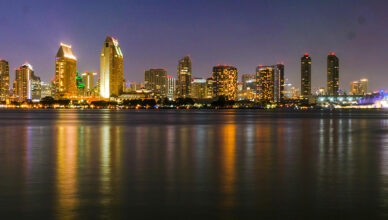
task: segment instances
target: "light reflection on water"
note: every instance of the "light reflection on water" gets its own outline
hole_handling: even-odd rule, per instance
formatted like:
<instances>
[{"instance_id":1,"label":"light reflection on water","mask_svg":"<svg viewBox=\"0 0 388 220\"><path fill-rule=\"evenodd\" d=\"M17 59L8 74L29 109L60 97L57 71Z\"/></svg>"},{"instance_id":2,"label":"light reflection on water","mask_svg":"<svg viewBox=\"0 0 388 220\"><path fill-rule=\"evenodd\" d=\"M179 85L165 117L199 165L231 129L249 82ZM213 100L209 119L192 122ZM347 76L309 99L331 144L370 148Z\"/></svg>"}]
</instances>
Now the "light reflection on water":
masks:
<instances>
[{"instance_id":1,"label":"light reflection on water","mask_svg":"<svg viewBox=\"0 0 388 220\"><path fill-rule=\"evenodd\" d=\"M0 111L0 212L4 217L77 219L147 217L174 217L183 216L226 218L255 216L287 218L326 218L347 217L358 218L365 216L372 218L385 217L388 206L388 117L384 112L343 114L297 113L270 113L250 111L189 111L185 112L167 111L137 111L131 112L109 111L19 111Z\"/></svg>"}]
</instances>

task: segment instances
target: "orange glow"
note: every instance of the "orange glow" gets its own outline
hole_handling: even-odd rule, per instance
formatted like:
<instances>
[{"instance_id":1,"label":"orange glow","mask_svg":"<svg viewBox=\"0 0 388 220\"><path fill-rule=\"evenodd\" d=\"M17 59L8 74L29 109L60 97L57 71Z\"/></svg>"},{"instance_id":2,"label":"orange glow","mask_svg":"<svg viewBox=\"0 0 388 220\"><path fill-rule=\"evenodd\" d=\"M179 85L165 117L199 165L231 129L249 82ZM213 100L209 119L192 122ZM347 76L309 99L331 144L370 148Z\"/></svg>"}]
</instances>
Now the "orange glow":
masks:
<instances>
[{"instance_id":1,"label":"orange glow","mask_svg":"<svg viewBox=\"0 0 388 220\"><path fill-rule=\"evenodd\" d=\"M222 130L223 134L223 150L222 152L224 160L223 161L223 171L222 190L226 197L223 201L222 206L230 207L234 205L235 183L235 175L236 171L235 166L235 154L236 142L235 138L236 134L236 127L234 123L230 123L225 125Z\"/></svg>"}]
</instances>

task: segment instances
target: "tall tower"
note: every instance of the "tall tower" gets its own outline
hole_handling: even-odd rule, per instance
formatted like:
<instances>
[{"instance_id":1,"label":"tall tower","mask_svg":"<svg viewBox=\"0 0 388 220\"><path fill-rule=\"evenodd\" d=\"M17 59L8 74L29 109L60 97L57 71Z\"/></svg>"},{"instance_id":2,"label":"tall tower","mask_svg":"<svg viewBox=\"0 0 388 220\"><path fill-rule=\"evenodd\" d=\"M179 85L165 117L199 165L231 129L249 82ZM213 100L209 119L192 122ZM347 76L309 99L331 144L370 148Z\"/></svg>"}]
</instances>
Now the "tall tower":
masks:
<instances>
[{"instance_id":1,"label":"tall tower","mask_svg":"<svg viewBox=\"0 0 388 220\"><path fill-rule=\"evenodd\" d=\"M334 53L330 53L327 58L327 95L330 95L335 96L339 95L339 59L336 57Z\"/></svg>"},{"instance_id":2,"label":"tall tower","mask_svg":"<svg viewBox=\"0 0 388 220\"><path fill-rule=\"evenodd\" d=\"M273 100L275 103L279 103L283 102L284 96L284 66L283 62L275 65L274 66L274 77L273 75L274 81L273 79L274 85L274 90L273 94L274 94Z\"/></svg>"},{"instance_id":3,"label":"tall tower","mask_svg":"<svg viewBox=\"0 0 388 220\"><path fill-rule=\"evenodd\" d=\"M15 71L14 92L18 100L18 101L22 101L31 100L32 98L32 79L34 75L33 67L29 64L24 64L15 70Z\"/></svg>"},{"instance_id":4,"label":"tall tower","mask_svg":"<svg viewBox=\"0 0 388 220\"><path fill-rule=\"evenodd\" d=\"M9 85L10 81L9 74L9 65L8 61L0 59L0 101L5 101L9 93Z\"/></svg>"},{"instance_id":5,"label":"tall tower","mask_svg":"<svg viewBox=\"0 0 388 220\"><path fill-rule=\"evenodd\" d=\"M190 96L191 91L191 87L192 67L192 62L189 56L185 56L185 57L179 60L177 70L177 97L180 98L185 98Z\"/></svg>"},{"instance_id":6,"label":"tall tower","mask_svg":"<svg viewBox=\"0 0 388 220\"><path fill-rule=\"evenodd\" d=\"M302 96L306 96L311 95L311 57L307 54L309 53L305 53L303 57L301 59L301 94Z\"/></svg>"},{"instance_id":7,"label":"tall tower","mask_svg":"<svg viewBox=\"0 0 388 220\"><path fill-rule=\"evenodd\" d=\"M213 82L213 95L214 97L223 96L228 100L236 100L237 98L237 79L238 75L237 68L236 68L232 66L228 66L224 65L224 66L219 65L214 67L213 66L213 70L212 77L214 81Z\"/></svg>"},{"instance_id":8,"label":"tall tower","mask_svg":"<svg viewBox=\"0 0 388 220\"><path fill-rule=\"evenodd\" d=\"M117 39L112 38L114 37L107 36L101 51L100 60L100 96L104 98L109 98L113 96L119 96L123 91L123 56Z\"/></svg>"},{"instance_id":9,"label":"tall tower","mask_svg":"<svg viewBox=\"0 0 388 220\"><path fill-rule=\"evenodd\" d=\"M73 53L72 46L61 43L58 51L56 56L55 65L55 97L58 99L72 99L76 98L77 93L76 76L77 78L76 68L77 60Z\"/></svg>"},{"instance_id":10,"label":"tall tower","mask_svg":"<svg viewBox=\"0 0 388 220\"><path fill-rule=\"evenodd\" d=\"M167 85L167 97L173 99L171 98L175 98L176 85L176 81L174 77L173 79L173 76L168 76L167 79L168 84Z\"/></svg>"}]
</instances>

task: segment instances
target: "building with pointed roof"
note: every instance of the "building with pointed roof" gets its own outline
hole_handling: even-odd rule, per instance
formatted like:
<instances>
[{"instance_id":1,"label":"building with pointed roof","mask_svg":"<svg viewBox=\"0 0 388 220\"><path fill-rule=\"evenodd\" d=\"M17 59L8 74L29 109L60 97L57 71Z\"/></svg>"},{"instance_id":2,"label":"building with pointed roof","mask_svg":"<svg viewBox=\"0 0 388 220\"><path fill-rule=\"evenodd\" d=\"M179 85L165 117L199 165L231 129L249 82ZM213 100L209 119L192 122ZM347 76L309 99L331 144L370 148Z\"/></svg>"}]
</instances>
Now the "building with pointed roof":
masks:
<instances>
[{"instance_id":1,"label":"building with pointed roof","mask_svg":"<svg viewBox=\"0 0 388 220\"><path fill-rule=\"evenodd\" d=\"M76 70L77 59L73 53L72 46L61 43L55 59L55 97L58 99L75 99L77 96L77 90L76 79L77 75Z\"/></svg>"}]
</instances>

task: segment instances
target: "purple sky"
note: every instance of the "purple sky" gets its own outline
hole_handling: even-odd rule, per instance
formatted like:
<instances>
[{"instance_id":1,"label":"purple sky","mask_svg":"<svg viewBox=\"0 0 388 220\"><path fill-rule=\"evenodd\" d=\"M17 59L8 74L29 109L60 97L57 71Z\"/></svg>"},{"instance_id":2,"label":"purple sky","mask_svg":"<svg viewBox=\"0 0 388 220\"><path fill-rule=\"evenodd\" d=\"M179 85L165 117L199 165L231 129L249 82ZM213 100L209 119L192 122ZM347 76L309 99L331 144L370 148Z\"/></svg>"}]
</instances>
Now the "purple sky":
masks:
<instances>
[{"instance_id":1,"label":"purple sky","mask_svg":"<svg viewBox=\"0 0 388 220\"><path fill-rule=\"evenodd\" d=\"M81 0L1 0L0 5L0 58L8 60L12 68L11 77L15 77L13 69L27 61L33 65L36 72L45 82L54 77L54 59L60 42L71 44L78 59L78 71L99 71L99 53L107 34L118 38L124 55L124 78L133 81L143 81L145 68L167 68L169 75L176 75L176 67L178 59L190 53L193 63L193 77L209 77L213 65L222 64L236 65L240 73L253 73L258 64L268 65L284 61L286 78L300 88L300 58L307 51L312 57L312 70L313 86L326 86L326 57L329 52L335 52L340 60L340 83L342 88L348 90L349 82L364 77L369 78L371 89L388 89L388 75L385 67L388 60L388 1L324 0L319 1L305 0L233 0L138 0L134 1L98 0L89 1Z\"/></svg>"}]
</instances>

